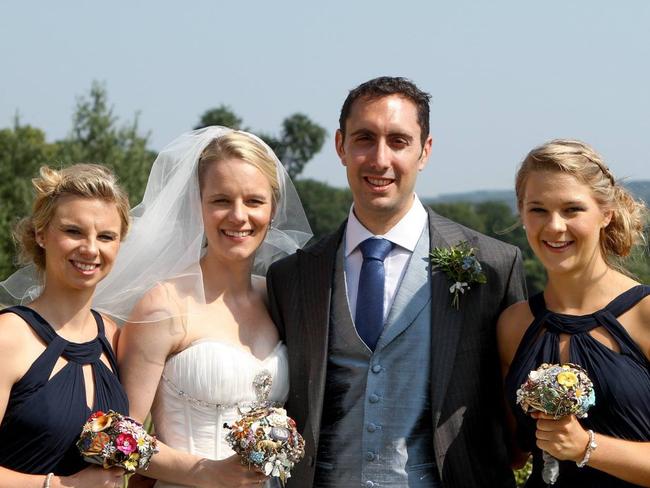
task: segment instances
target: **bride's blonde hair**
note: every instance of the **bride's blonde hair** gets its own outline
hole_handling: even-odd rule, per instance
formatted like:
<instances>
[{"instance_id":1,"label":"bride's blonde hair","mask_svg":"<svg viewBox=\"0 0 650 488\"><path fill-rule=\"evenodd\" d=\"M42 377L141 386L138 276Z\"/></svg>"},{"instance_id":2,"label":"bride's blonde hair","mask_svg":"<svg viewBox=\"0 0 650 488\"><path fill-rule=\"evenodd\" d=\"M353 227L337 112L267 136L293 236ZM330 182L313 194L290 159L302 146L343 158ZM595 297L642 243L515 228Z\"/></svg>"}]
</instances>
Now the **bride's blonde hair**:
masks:
<instances>
[{"instance_id":1,"label":"bride's blonde hair","mask_svg":"<svg viewBox=\"0 0 650 488\"><path fill-rule=\"evenodd\" d=\"M280 187L275 160L260 143L248 135L237 131L233 131L211 141L204 149L199 159L198 169L199 187L202 192L205 172L210 165L216 162L231 158L241 159L259 170L265 177L269 183L272 191L274 208L280 197Z\"/></svg>"}]
</instances>

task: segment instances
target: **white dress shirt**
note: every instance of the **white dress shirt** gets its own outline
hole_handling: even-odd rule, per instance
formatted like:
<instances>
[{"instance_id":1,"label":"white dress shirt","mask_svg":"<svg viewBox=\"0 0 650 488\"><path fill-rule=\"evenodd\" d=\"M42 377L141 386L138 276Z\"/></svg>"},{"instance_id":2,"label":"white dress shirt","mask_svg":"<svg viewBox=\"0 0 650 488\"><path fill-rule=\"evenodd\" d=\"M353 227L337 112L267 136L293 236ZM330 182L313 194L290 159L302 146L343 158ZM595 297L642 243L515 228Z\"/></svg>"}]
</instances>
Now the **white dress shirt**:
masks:
<instances>
[{"instance_id":1,"label":"white dress shirt","mask_svg":"<svg viewBox=\"0 0 650 488\"><path fill-rule=\"evenodd\" d=\"M395 245L384 261L385 273L385 281L383 302L384 308L384 315L383 319L385 324L389 312L410 258L428 220L427 212L415 194L413 203L409 211L404 215L400 221L385 234L376 236L363 226L354 214L354 206L350 209L345 236L345 273L348 301L353 320L356 315L356 305L359 279L363 258L359 244L368 238L379 237L389 240Z\"/></svg>"}]
</instances>

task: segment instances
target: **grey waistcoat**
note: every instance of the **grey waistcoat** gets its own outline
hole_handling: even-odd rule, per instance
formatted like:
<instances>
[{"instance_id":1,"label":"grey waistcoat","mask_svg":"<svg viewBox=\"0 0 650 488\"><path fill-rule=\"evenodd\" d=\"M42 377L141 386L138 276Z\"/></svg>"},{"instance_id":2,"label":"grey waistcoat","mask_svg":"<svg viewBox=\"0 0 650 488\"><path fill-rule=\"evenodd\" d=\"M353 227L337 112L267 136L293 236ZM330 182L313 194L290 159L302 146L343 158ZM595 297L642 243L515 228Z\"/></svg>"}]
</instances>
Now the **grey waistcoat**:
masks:
<instances>
[{"instance_id":1,"label":"grey waistcoat","mask_svg":"<svg viewBox=\"0 0 650 488\"><path fill-rule=\"evenodd\" d=\"M333 282L327 377L314 487L318 488L399 487L430 488L440 486L434 461L430 393L431 302L428 229L424 229L408 264L374 353L365 345L356 332L347 298L344 270L344 238L338 250Z\"/></svg>"}]
</instances>

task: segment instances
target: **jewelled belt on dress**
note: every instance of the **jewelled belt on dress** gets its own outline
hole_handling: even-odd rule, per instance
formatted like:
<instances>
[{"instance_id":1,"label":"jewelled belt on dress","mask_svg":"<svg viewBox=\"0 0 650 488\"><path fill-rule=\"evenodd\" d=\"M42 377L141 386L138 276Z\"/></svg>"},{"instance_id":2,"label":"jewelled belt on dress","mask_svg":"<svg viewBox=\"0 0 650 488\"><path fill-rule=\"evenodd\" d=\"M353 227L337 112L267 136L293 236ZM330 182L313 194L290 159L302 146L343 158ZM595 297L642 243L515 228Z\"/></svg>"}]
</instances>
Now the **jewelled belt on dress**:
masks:
<instances>
[{"instance_id":1,"label":"jewelled belt on dress","mask_svg":"<svg viewBox=\"0 0 650 488\"><path fill-rule=\"evenodd\" d=\"M197 406L219 410L225 410L237 408L242 414L246 413L259 406L259 403L254 401L229 404L222 404L209 402L195 398L180 388L164 374L162 374L162 378L173 391L178 396L185 401L195 406ZM282 404L278 402L269 402L271 407L282 407Z\"/></svg>"}]
</instances>

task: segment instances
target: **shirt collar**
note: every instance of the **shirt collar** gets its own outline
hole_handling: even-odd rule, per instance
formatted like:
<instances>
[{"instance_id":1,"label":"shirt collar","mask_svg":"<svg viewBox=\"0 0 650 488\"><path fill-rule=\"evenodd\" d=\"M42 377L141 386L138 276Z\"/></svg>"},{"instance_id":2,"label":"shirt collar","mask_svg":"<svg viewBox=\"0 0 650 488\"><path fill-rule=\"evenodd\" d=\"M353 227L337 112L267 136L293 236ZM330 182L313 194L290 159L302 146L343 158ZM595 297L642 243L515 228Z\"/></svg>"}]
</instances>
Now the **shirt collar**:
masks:
<instances>
[{"instance_id":1,"label":"shirt collar","mask_svg":"<svg viewBox=\"0 0 650 488\"><path fill-rule=\"evenodd\" d=\"M416 246L422 230L426 223L428 218L426 211L416 194L414 200L410 209L395 226L394 226L384 235L375 236L359 221L353 211L354 207L350 209L346 230L345 255L348 256L357 248L359 244L368 238L373 237L382 237L407 250L413 252Z\"/></svg>"}]
</instances>

